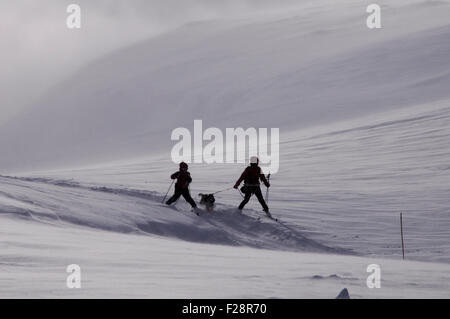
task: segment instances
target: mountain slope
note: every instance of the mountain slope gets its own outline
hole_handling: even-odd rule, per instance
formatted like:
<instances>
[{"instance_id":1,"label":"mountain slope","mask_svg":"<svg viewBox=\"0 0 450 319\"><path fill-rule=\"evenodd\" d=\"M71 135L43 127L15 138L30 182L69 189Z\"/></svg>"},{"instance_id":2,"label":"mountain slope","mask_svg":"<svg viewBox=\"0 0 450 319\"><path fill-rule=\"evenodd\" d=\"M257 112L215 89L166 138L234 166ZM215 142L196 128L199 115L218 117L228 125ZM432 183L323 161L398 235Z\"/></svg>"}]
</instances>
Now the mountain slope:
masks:
<instances>
[{"instance_id":1,"label":"mountain slope","mask_svg":"<svg viewBox=\"0 0 450 319\"><path fill-rule=\"evenodd\" d=\"M368 264L380 262L374 259L336 255L287 252L191 243L162 238L115 233L83 228L65 228L14 220L0 216L0 256L0 298L188 298L335 298L343 287L347 287L352 298L449 298L448 265L406 261L382 260L382 289L367 289L366 282ZM66 266L77 263L81 268L81 289L66 289Z\"/></svg>"},{"instance_id":2,"label":"mountain slope","mask_svg":"<svg viewBox=\"0 0 450 319\"><path fill-rule=\"evenodd\" d=\"M450 101L442 101L347 121L284 134L280 142L280 171L272 175L269 202L272 213L307 238L333 248L345 248L361 255L398 258L401 254L399 227L399 213L403 212L407 258L429 261L450 262L450 221L449 216L450 168L450 151L448 147L450 108ZM143 196L158 199L165 193L170 184L170 175L178 168L165 153L132 161L118 161L94 166L35 172L21 174L23 181L48 181L59 184L74 183L95 189L103 187L107 190L119 190L120 194L126 195L129 190L135 196L142 192ZM229 189L216 195L219 210L229 216L231 220L217 220L220 230L218 234L227 229L242 229L240 224L250 226L244 218L234 221L229 207L236 207L241 200L239 193L231 188L246 165L240 164L190 164L190 171L193 177L191 192L194 199L198 200L197 193L209 193ZM261 210L259 203L253 198L246 207L252 215ZM124 220L135 221L135 214L128 215L128 208L120 206ZM11 195L15 195L8 185L11 181L6 180L3 189ZM180 199L181 210L188 210L188 206ZM265 236L269 230L279 231L271 228L262 231ZM281 241L277 247L282 248L286 244ZM108 221L108 214L102 214L103 218ZM48 186L36 184L37 189ZM246 230L241 233L249 235Z\"/></svg>"},{"instance_id":3,"label":"mountain slope","mask_svg":"<svg viewBox=\"0 0 450 319\"><path fill-rule=\"evenodd\" d=\"M246 216L234 215L230 209L219 209L216 213L199 217L185 210L168 209L159 205L160 196L154 193L123 188L118 189L82 185L72 180L61 180L38 178L2 178L0 185L0 284L0 297L16 298L53 298L57 297L112 298L334 298L343 287L348 287L352 298L448 298L448 264L442 264L332 254L346 251L328 248L302 236L299 227L287 228L269 221L258 222L251 211L246 210ZM69 289L65 288L66 266L77 263L81 268L82 289ZM365 282L369 274L366 269L369 264L379 264L382 271L382 289L368 289Z\"/></svg>"},{"instance_id":4,"label":"mountain slope","mask_svg":"<svg viewBox=\"0 0 450 319\"><path fill-rule=\"evenodd\" d=\"M178 126L191 127L194 119L204 119L204 126L227 127L279 127L286 131L347 119L386 110L449 97L450 73L450 25L442 17L449 3L443 2L432 6L392 5L386 7L386 29L372 31L362 25L361 8L345 5L341 7L325 6L320 2L293 10L243 19L193 23L172 32L111 54L92 63L58 86L38 103L21 116L0 128L0 148L5 150L0 159L2 170L85 163L151 154L159 150L167 150L171 147L170 134ZM410 24L409 18L421 14L434 14L435 20ZM410 30L404 30L403 25L410 25Z\"/></svg>"},{"instance_id":5,"label":"mountain slope","mask_svg":"<svg viewBox=\"0 0 450 319\"><path fill-rule=\"evenodd\" d=\"M161 204L162 197L152 192L123 188L113 188L97 186L85 186L73 181L56 180L39 178L22 178L0 177L0 215L61 227L69 227L80 226L123 233L133 233L152 236L161 236L195 242L283 250L334 252L345 252L345 250L333 249L304 237L301 233L286 225L263 218L258 221L256 212L248 212L244 215L226 206L217 208L213 214L204 212L199 217L187 209L180 210Z\"/></svg>"}]
</instances>

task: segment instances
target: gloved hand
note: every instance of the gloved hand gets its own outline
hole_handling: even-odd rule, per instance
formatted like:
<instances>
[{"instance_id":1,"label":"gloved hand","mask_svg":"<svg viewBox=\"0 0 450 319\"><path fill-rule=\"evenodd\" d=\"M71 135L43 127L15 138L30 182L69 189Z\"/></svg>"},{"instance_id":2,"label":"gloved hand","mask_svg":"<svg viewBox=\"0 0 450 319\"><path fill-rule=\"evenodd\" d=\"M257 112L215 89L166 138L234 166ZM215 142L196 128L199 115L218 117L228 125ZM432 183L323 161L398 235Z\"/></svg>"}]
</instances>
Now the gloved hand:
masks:
<instances>
[{"instance_id":1,"label":"gloved hand","mask_svg":"<svg viewBox=\"0 0 450 319\"><path fill-rule=\"evenodd\" d=\"M234 189L238 189L239 185L237 184L236 183L233 187Z\"/></svg>"},{"instance_id":2,"label":"gloved hand","mask_svg":"<svg viewBox=\"0 0 450 319\"><path fill-rule=\"evenodd\" d=\"M264 185L268 188L270 187L270 183L268 182Z\"/></svg>"}]
</instances>

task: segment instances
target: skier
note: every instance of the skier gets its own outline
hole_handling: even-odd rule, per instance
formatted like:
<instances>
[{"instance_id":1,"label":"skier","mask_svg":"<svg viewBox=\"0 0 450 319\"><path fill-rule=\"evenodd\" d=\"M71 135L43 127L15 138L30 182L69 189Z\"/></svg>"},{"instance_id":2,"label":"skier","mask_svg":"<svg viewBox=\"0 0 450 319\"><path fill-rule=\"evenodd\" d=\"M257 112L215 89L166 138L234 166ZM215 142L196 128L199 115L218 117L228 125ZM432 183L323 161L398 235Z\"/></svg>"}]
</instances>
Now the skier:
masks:
<instances>
[{"instance_id":1,"label":"skier","mask_svg":"<svg viewBox=\"0 0 450 319\"><path fill-rule=\"evenodd\" d=\"M189 191L189 184L193 181L188 170L188 166L185 162L181 162L179 165L180 168L179 171L171 175L171 179L177 179L175 186L175 190L174 194L165 204L170 205L179 199L180 196L183 196L184 198L192 207L195 210L197 206L195 202L192 198Z\"/></svg>"},{"instance_id":2,"label":"skier","mask_svg":"<svg viewBox=\"0 0 450 319\"><path fill-rule=\"evenodd\" d=\"M266 187L270 187L270 184L265 177L265 176L261 171L261 169L258 165L259 161L258 157L254 156L250 160L250 165L244 171L234 186L235 189L237 189L242 181L244 181L244 186L240 189L245 195L244 199L239 206L238 209L241 211L248 202L253 194L255 194L265 213L270 216L269 209L263 197L260 186L260 180L264 183Z\"/></svg>"}]
</instances>

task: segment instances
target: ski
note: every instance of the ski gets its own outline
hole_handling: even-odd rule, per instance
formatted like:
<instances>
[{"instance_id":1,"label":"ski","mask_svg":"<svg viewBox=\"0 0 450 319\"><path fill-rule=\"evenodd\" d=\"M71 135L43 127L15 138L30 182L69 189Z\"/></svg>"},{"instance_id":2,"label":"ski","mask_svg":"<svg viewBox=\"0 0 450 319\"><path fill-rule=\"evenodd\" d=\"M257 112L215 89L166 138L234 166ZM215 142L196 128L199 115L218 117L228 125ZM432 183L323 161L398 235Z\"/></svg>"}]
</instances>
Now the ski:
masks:
<instances>
[{"instance_id":1,"label":"ski","mask_svg":"<svg viewBox=\"0 0 450 319\"><path fill-rule=\"evenodd\" d=\"M276 222L278 222L278 219L270 215L271 216L267 215L266 216L266 217Z\"/></svg>"},{"instance_id":2,"label":"ski","mask_svg":"<svg viewBox=\"0 0 450 319\"><path fill-rule=\"evenodd\" d=\"M278 219L272 216L272 214L268 211L264 211L265 214L267 218L271 219L275 221L278 221Z\"/></svg>"},{"instance_id":3,"label":"ski","mask_svg":"<svg viewBox=\"0 0 450 319\"><path fill-rule=\"evenodd\" d=\"M264 217L265 217L272 220L276 222L279 222L278 218L273 217L270 213L265 213ZM261 216L258 216L257 220L259 221L261 220Z\"/></svg>"}]
</instances>

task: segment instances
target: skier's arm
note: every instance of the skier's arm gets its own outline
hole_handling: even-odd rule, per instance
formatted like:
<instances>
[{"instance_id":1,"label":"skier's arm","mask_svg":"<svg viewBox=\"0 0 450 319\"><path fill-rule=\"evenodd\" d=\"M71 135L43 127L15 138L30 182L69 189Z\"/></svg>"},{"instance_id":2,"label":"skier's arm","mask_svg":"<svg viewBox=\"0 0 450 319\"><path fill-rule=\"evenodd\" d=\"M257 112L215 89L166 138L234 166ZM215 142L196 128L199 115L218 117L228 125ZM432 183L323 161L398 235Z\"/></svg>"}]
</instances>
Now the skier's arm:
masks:
<instances>
[{"instance_id":1,"label":"skier's arm","mask_svg":"<svg viewBox=\"0 0 450 319\"><path fill-rule=\"evenodd\" d=\"M266 187L270 187L270 184L267 180L264 174L262 173L261 172L260 177L261 181L264 183Z\"/></svg>"},{"instance_id":2,"label":"skier's arm","mask_svg":"<svg viewBox=\"0 0 450 319\"><path fill-rule=\"evenodd\" d=\"M247 172L247 168L241 175L237 182L235 183L234 188L236 188L237 189L242 181L244 180Z\"/></svg>"},{"instance_id":3,"label":"skier's arm","mask_svg":"<svg viewBox=\"0 0 450 319\"><path fill-rule=\"evenodd\" d=\"M177 172L171 175L171 179L177 179L179 175L179 172Z\"/></svg>"}]
</instances>

